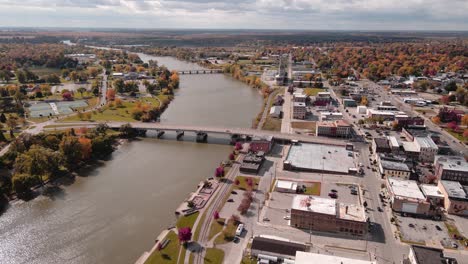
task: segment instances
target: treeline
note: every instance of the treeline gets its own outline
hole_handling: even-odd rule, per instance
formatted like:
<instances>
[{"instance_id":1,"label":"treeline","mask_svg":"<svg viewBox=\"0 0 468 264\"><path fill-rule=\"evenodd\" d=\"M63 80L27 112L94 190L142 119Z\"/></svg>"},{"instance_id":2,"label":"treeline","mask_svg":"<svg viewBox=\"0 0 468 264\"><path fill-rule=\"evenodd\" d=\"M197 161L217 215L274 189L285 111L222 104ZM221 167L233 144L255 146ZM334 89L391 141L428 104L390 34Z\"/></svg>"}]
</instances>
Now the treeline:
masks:
<instances>
[{"instance_id":1,"label":"treeline","mask_svg":"<svg viewBox=\"0 0 468 264\"><path fill-rule=\"evenodd\" d=\"M269 86L263 82L262 81L260 77L254 75L250 76L248 76L246 72L243 69L242 65L236 64L229 64L224 67L224 73L229 74L234 78L243 82L257 89L261 90L262 96L267 97L271 92L271 90Z\"/></svg>"},{"instance_id":2,"label":"treeline","mask_svg":"<svg viewBox=\"0 0 468 264\"><path fill-rule=\"evenodd\" d=\"M114 151L114 147L116 140L115 136L107 134L108 127L102 124L91 130L83 128L77 130L71 129L69 131L51 134L46 134L42 133L37 135L24 134L15 139L7 153L0 160L0 166L11 171L11 175L0 177L0 196L8 196L14 191L19 198L26 198L30 197L32 193L31 188L35 186L42 185L46 182L54 180L76 170L91 160L102 158L110 154Z\"/></svg>"},{"instance_id":3,"label":"treeline","mask_svg":"<svg viewBox=\"0 0 468 264\"><path fill-rule=\"evenodd\" d=\"M329 71L334 75L343 78L353 74L353 69L359 73L372 80L381 80L393 75L407 76L411 75L422 76L433 76L440 72L457 72L467 70L468 45L468 41L458 41L450 42L446 42L406 43L370 44L360 46L353 43L340 43L336 44L332 47L317 49L313 51L313 55L318 67Z\"/></svg>"}]
</instances>

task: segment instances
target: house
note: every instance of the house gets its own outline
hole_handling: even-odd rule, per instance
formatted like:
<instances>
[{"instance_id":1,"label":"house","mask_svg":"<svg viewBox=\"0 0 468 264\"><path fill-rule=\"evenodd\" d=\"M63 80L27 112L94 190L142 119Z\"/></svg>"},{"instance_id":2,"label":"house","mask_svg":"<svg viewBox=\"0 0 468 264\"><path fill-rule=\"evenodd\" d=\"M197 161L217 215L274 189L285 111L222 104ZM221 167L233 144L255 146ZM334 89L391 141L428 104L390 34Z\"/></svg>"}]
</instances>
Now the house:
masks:
<instances>
[{"instance_id":1,"label":"house","mask_svg":"<svg viewBox=\"0 0 468 264\"><path fill-rule=\"evenodd\" d=\"M338 120L336 121L324 121L316 122L316 135L319 136L341 137L345 137L345 138L350 136L352 131L352 126L345 121L343 120Z\"/></svg>"},{"instance_id":2,"label":"house","mask_svg":"<svg viewBox=\"0 0 468 264\"><path fill-rule=\"evenodd\" d=\"M436 156L434 164L434 174L438 180L444 180L457 181L464 185L468 185L468 163L463 157L459 156Z\"/></svg>"},{"instance_id":3,"label":"house","mask_svg":"<svg viewBox=\"0 0 468 264\"><path fill-rule=\"evenodd\" d=\"M416 181L404 180L392 178L387 178L387 189L389 193L391 206L393 210L397 212L414 214L419 215L428 215L430 208L430 203L426 201L426 198L417 185Z\"/></svg>"},{"instance_id":4,"label":"house","mask_svg":"<svg viewBox=\"0 0 468 264\"><path fill-rule=\"evenodd\" d=\"M293 118L296 119L305 119L306 115L306 107L305 103L299 102L294 102L293 105Z\"/></svg>"},{"instance_id":5,"label":"house","mask_svg":"<svg viewBox=\"0 0 468 264\"><path fill-rule=\"evenodd\" d=\"M468 216L468 186L463 186L460 182L454 181L450 181L442 180L438 182L439 190L443 193L444 197L444 207L450 215L452 214L464 216Z\"/></svg>"},{"instance_id":6,"label":"house","mask_svg":"<svg viewBox=\"0 0 468 264\"><path fill-rule=\"evenodd\" d=\"M416 245L411 245L408 257L404 259L403 264L458 264L457 260L453 258L445 257L442 249Z\"/></svg>"},{"instance_id":7,"label":"house","mask_svg":"<svg viewBox=\"0 0 468 264\"><path fill-rule=\"evenodd\" d=\"M395 178L399 178L407 180L410 178L411 171L408 166L405 163L401 162L386 160L379 158L379 168L381 175L386 177L389 178L393 177Z\"/></svg>"},{"instance_id":8,"label":"house","mask_svg":"<svg viewBox=\"0 0 468 264\"><path fill-rule=\"evenodd\" d=\"M277 105L270 107L270 113L269 113L272 118L281 118L282 108L281 106L275 106Z\"/></svg>"},{"instance_id":9,"label":"house","mask_svg":"<svg viewBox=\"0 0 468 264\"><path fill-rule=\"evenodd\" d=\"M308 251L308 246L302 243L296 242L291 241L283 238L271 236L257 236L252 239L251 250L251 255L258 258L260 254L274 257L282 259L290 259L295 257L297 251Z\"/></svg>"}]
</instances>

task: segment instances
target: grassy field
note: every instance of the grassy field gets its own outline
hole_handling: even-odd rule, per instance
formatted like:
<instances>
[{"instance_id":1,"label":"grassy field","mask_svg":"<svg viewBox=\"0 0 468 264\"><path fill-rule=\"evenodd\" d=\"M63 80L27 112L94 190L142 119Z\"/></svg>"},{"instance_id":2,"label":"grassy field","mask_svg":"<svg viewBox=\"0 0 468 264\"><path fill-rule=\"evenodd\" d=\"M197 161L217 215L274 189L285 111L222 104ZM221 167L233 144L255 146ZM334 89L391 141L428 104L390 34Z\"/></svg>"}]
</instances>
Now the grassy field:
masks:
<instances>
[{"instance_id":1,"label":"grassy field","mask_svg":"<svg viewBox=\"0 0 468 264\"><path fill-rule=\"evenodd\" d=\"M222 235L217 236L214 241L214 244L218 245L221 244L227 243L233 240L235 236L236 228L237 230L237 225L232 221L228 221L228 222L225 229L223 231Z\"/></svg>"},{"instance_id":2,"label":"grassy field","mask_svg":"<svg viewBox=\"0 0 468 264\"><path fill-rule=\"evenodd\" d=\"M304 88L304 93L309 96L314 96L318 94L319 92L323 92L327 91L325 89L315 88Z\"/></svg>"},{"instance_id":3,"label":"grassy field","mask_svg":"<svg viewBox=\"0 0 468 264\"><path fill-rule=\"evenodd\" d=\"M463 247L464 243L467 242L468 242L468 239L461 234L455 225L451 224L452 223L445 222L445 224L447 228L449 235L453 238L455 236L463 238L457 242Z\"/></svg>"},{"instance_id":4,"label":"grassy field","mask_svg":"<svg viewBox=\"0 0 468 264\"><path fill-rule=\"evenodd\" d=\"M241 263L239 264L257 264L257 259L254 257L251 258L250 256L245 256L241 261Z\"/></svg>"},{"instance_id":5,"label":"grassy field","mask_svg":"<svg viewBox=\"0 0 468 264\"><path fill-rule=\"evenodd\" d=\"M305 186L306 184L306 191L303 193L307 195L312 195L319 196L321 192L321 183L319 182L315 182L317 183L304 183Z\"/></svg>"},{"instance_id":6,"label":"grassy field","mask_svg":"<svg viewBox=\"0 0 468 264\"><path fill-rule=\"evenodd\" d=\"M182 216L178 219L176 224L177 228L185 227L189 227L192 229L195 222L199 215L199 212L197 212L188 216Z\"/></svg>"},{"instance_id":7,"label":"grassy field","mask_svg":"<svg viewBox=\"0 0 468 264\"><path fill-rule=\"evenodd\" d=\"M159 100L155 98L151 98L143 98L139 100L128 101L124 101L121 107L116 107L104 106L101 111L93 112L92 116L90 121L106 121L129 122L137 121L132 118L131 114L132 110L136 107L138 101L157 107L160 105ZM74 115L62 120L64 122L72 122L81 121L78 115ZM162 99L168 97L163 95L159 95L158 98Z\"/></svg>"},{"instance_id":8,"label":"grassy field","mask_svg":"<svg viewBox=\"0 0 468 264\"><path fill-rule=\"evenodd\" d=\"M468 143L468 138L464 138L462 133L457 133L449 129L445 128L446 131L457 139L462 142Z\"/></svg>"},{"instance_id":9,"label":"grassy field","mask_svg":"<svg viewBox=\"0 0 468 264\"><path fill-rule=\"evenodd\" d=\"M163 249L161 251L155 250L150 256L145 263L146 264L162 264L160 263L169 264L177 264L178 262L178 256L181 245L179 244L177 235L175 232L171 231L172 232L169 232L165 239L166 239L170 240L169 244Z\"/></svg>"},{"instance_id":10,"label":"grassy field","mask_svg":"<svg viewBox=\"0 0 468 264\"><path fill-rule=\"evenodd\" d=\"M255 60L255 64L271 64L275 61L271 60ZM241 65L250 64L252 64L252 62L249 58L249 60L238 60L238 62L237 63Z\"/></svg>"},{"instance_id":11,"label":"grassy field","mask_svg":"<svg viewBox=\"0 0 468 264\"><path fill-rule=\"evenodd\" d=\"M234 189L236 189L247 190L249 187L247 183L247 179L250 178L252 179L254 184L253 185L253 190L256 190L259 182L259 178L255 177L239 176L238 177L237 175L236 180L239 180L239 185L234 185Z\"/></svg>"},{"instance_id":12,"label":"grassy field","mask_svg":"<svg viewBox=\"0 0 468 264\"><path fill-rule=\"evenodd\" d=\"M212 248L207 248L206 250L206 254L204 259L204 263L207 264L221 264L223 263L224 255L224 251L220 249Z\"/></svg>"},{"instance_id":13,"label":"grassy field","mask_svg":"<svg viewBox=\"0 0 468 264\"><path fill-rule=\"evenodd\" d=\"M305 121L301 122L291 122L291 124L292 128L299 129L303 129L313 131L315 132L316 128L316 122L312 121L310 122Z\"/></svg>"},{"instance_id":14,"label":"grassy field","mask_svg":"<svg viewBox=\"0 0 468 264\"><path fill-rule=\"evenodd\" d=\"M57 68L43 67L33 67L28 69L35 74L39 76L40 77L52 74L55 74L59 76L61 75L61 70Z\"/></svg>"},{"instance_id":15,"label":"grassy field","mask_svg":"<svg viewBox=\"0 0 468 264\"><path fill-rule=\"evenodd\" d=\"M210 240L217 234L222 231L222 230L224 226L225 220L224 218L220 218L217 220L213 220L210 226L209 234L208 239L209 240Z\"/></svg>"},{"instance_id":16,"label":"grassy field","mask_svg":"<svg viewBox=\"0 0 468 264\"><path fill-rule=\"evenodd\" d=\"M282 123L281 119L269 117L267 117L264 124L263 125L262 129L264 130L273 131L281 131L281 123Z\"/></svg>"}]
</instances>

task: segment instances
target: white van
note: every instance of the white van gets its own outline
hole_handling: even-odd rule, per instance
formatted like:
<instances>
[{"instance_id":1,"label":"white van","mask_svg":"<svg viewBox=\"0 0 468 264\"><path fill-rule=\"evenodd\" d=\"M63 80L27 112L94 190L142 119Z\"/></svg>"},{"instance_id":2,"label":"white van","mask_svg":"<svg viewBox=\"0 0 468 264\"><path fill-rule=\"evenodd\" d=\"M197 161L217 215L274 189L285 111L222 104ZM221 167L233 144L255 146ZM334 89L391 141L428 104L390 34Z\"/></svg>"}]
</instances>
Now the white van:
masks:
<instances>
[{"instance_id":1,"label":"white van","mask_svg":"<svg viewBox=\"0 0 468 264\"><path fill-rule=\"evenodd\" d=\"M244 225L243 224L239 224L239 226L237 228L236 232L236 236L240 236L242 234L244 227Z\"/></svg>"}]
</instances>

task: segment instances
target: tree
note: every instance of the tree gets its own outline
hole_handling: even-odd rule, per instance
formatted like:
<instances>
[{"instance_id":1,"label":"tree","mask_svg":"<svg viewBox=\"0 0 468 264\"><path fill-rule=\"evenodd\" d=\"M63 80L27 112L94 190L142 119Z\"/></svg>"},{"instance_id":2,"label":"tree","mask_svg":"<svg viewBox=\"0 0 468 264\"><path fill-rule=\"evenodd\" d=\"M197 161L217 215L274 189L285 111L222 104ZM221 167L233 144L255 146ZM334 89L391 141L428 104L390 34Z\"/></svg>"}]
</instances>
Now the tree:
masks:
<instances>
[{"instance_id":1,"label":"tree","mask_svg":"<svg viewBox=\"0 0 468 264\"><path fill-rule=\"evenodd\" d=\"M178 236L179 242L185 244L189 241L191 240L192 236L192 232L190 227L183 227L178 229Z\"/></svg>"},{"instance_id":2,"label":"tree","mask_svg":"<svg viewBox=\"0 0 468 264\"><path fill-rule=\"evenodd\" d=\"M221 166L220 166L216 168L215 173L215 177L224 177L224 168Z\"/></svg>"},{"instance_id":3,"label":"tree","mask_svg":"<svg viewBox=\"0 0 468 264\"><path fill-rule=\"evenodd\" d=\"M107 89L106 96L107 100L112 101L116 100L115 99L115 95L116 93L114 89Z\"/></svg>"},{"instance_id":4,"label":"tree","mask_svg":"<svg viewBox=\"0 0 468 264\"><path fill-rule=\"evenodd\" d=\"M363 96L361 100L360 104L366 106L368 105L368 100L366 96Z\"/></svg>"},{"instance_id":5,"label":"tree","mask_svg":"<svg viewBox=\"0 0 468 264\"><path fill-rule=\"evenodd\" d=\"M64 92L62 95L63 100L66 101L73 101L73 96L71 92L67 91L68 92Z\"/></svg>"},{"instance_id":6,"label":"tree","mask_svg":"<svg viewBox=\"0 0 468 264\"><path fill-rule=\"evenodd\" d=\"M439 125L441 122L441 120L439 116L436 116L432 117L432 122L435 124Z\"/></svg>"},{"instance_id":7,"label":"tree","mask_svg":"<svg viewBox=\"0 0 468 264\"><path fill-rule=\"evenodd\" d=\"M229 160L233 161L235 159L235 155L232 153L230 153L229 158Z\"/></svg>"},{"instance_id":8,"label":"tree","mask_svg":"<svg viewBox=\"0 0 468 264\"><path fill-rule=\"evenodd\" d=\"M60 153L63 155L65 163L65 167L66 167L71 170L77 167L77 166L81 159L82 155L82 150L81 145L77 138L73 136L64 136L59 146Z\"/></svg>"},{"instance_id":9,"label":"tree","mask_svg":"<svg viewBox=\"0 0 468 264\"><path fill-rule=\"evenodd\" d=\"M75 71L73 71L69 73L68 77L74 82L76 82L79 78L79 76L77 72Z\"/></svg>"},{"instance_id":10,"label":"tree","mask_svg":"<svg viewBox=\"0 0 468 264\"><path fill-rule=\"evenodd\" d=\"M45 81L48 83L57 84L61 82L59 76L55 74L51 74L45 77Z\"/></svg>"},{"instance_id":11,"label":"tree","mask_svg":"<svg viewBox=\"0 0 468 264\"><path fill-rule=\"evenodd\" d=\"M137 131L129 124L124 124L119 128L119 132L120 132L122 137L125 138L129 139L134 138L137 136Z\"/></svg>"},{"instance_id":12,"label":"tree","mask_svg":"<svg viewBox=\"0 0 468 264\"><path fill-rule=\"evenodd\" d=\"M125 91L125 84L124 80L119 78L120 79L116 79L113 84L114 89L119 93L124 93Z\"/></svg>"},{"instance_id":13,"label":"tree","mask_svg":"<svg viewBox=\"0 0 468 264\"><path fill-rule=\"evenodd\" d=\"M468 114L464 114L462 118L461 119L461 125L466 126L468 126Z\"/></svg>"},{"instance_id":14,"label":"tree","mask_svg":"<svg viewBox=\"0 0 468 264\"><path fill-rule=\"evenodd\" d=\"M110 154L114 151L114 145L115 141L114 137L102 135L99 135L92 138L92 155L95 157L99 158L104 157Z\"/></svg>"},{"instance_id":15,"label":"tree","mask_svg":"<svg viewBox=\"0 0 468 264\"><path fill-rule=\"evenodd\" d=\"M213 215L213 219L216 220L217 220L221 217L220 216L218 211L215 211Z\"/></svg>"},{"instance_id":16,"label":"tree","mask_svg":"<svg viewBox=\"0 0 468 264\"><path fill-rule=\"evenodd\" d=\"M454 81L450 81L452 82L447 83L444 88L447 92L449 92L456 91L457 89L457 85Z\"/></svg>"},{"instance_id":17,"label":"tree","mask_svg":"<svg viewBox=\"0 0 468 264\"><path fill-rule=\"evenodd\" d=\"M78 140L81 147L81 159L83 160L87 160L91 157L92 151L92 144L91 139L84 137L80 137Z\"/></svg>"},{"instance_id":18,"label":"tree","mask_svg":"<svg viewBox=\"0 0 468 264\"><path fill-rule=\"evenodd\" d=\"M83 97L83 94L88 90L84 87L80 87L76 90L81 94L81 97Z\"/></svg>"},{"instance_id":19,"label":"tree","mask_svg":"<svg viewBox=\"0 0 468 264\"><path fill-rule=\"evenodd\" d=\"M15 174L12 178L12 186L14 191L15 191L19 198L26 198L30 196L31 192L31 188L38 184L39 184L37 178L32 176L28 174Z\"/></svg>"},{"instance_id":20,"label":"tree","mask_svg":"<svg viewBox=\"0 0 468 264\"><path fill-rule=\"evenodd\" d=\"M59 170L61 162L61 158L59 154L51 150L38 145L32 145L29 150L25 152L20 154L16 159L14 165L15 173L22 174L27 174L32 176L37 177L38 182L43 182L44 178L49 179L55 175Z\"/></svg>"},{"instance_id":21,"label":"tree","mask_svg":"<svg viewBox=\"0 0 468 264\"><path fill-rule=\"evenodd\" d=\"M7 127L8 126L10 133L10 137L13 138L14 138L14 129L18 126L17 119L14 117L10 115L7 120L6 123Z\"/></svg>"},{"instance_id":22,"label":"tree","mask_svg":"<svg viewBox=\"0 0 468 264\"><path fill-rule=\"evenodd\" d=\"M99 135L106 135L107 131L109 128L109 126L105 123L99 123L94 129L95 133Z\"/></svg>"},{"instance_id":23,"label":"tree","mask_svg":"<svg viewBox=\"0 0 468 264\"><path fill-rule=\"evenodd\" d=\"M242 143L238 142L236 142L235 146L235 150L241 150L242 148Z\"/></svg>"},{"instance_id":24,"label":"tree","mask_svg":"<svg viewBox=\"0 0 468 264\"><path fill-rule=\"evenodd\" d=\"M5 123L7 121L6 117L4 113L1 113L0 116L0 121L1 123Z\"/></svg>"}]
</instances>

